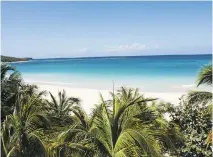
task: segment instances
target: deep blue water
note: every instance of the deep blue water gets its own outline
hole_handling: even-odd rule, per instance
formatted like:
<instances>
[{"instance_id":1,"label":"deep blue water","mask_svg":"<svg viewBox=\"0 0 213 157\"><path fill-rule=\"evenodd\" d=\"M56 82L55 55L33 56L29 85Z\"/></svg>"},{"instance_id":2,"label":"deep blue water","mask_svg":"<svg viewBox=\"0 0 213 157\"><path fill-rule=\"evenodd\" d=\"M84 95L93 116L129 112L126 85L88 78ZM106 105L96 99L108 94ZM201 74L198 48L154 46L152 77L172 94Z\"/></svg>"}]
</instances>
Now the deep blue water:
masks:
<instances>
[{"instance_id":1,"label":"deep blue water","mask_svg":"<svg viewBox=\"0 0 213 157\"><path fill-rule=\"evenodd\" d=\"M70 74L76 76L86 76L91 77L95 76L102 77L126 77L124 76L148 77L195 77L198 71L202 65L210 63L212 60L212 55L167 55L163 56L145 56L123 57L106 57L76 58L71 58L49 59L36 59L29 62L17 63L12 63L21 73L28 74L52 74L50 73Z\"/></svg>"}]
</instances>

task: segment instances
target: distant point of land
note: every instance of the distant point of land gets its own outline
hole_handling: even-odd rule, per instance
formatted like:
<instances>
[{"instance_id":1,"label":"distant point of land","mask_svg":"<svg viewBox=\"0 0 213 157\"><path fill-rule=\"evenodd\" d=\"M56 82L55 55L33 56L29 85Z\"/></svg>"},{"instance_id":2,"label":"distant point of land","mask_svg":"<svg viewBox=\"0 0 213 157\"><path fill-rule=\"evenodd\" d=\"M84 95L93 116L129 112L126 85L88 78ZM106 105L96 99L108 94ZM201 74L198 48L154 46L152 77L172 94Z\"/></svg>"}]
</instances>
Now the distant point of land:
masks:
<instances>
[{"instance_id":1,"label":"distant point of land","mask_svg":"<svg viewBox=\"0 0 213 157\"><path fill-rule=\"evenodd\" d=\"M1 62L13 62L26 61L33 59L31 58L19 58L15 57L5 56L1 55Z\"/></svg>"}]
</instances>

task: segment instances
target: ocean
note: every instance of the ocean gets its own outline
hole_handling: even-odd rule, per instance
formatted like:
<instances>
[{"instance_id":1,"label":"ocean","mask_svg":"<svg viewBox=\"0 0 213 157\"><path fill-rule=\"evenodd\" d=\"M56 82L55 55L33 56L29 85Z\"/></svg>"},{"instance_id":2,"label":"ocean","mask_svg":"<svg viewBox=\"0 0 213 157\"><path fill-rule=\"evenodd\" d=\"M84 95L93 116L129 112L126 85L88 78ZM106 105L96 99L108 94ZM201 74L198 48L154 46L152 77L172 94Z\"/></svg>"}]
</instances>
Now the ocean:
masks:
<instances>
[{"instance_id":1,"label":"ocean","mask_svg":"<svg viewBox=\"0 0 213 157\"><path fill-rule=\"evenodd\" d=\"M114 83L115 87L125 86L128 87L139 88L143 91L148 92L183 92L196 89L196 79L198 72L202 66L211 62L212 62L212 55L209 54L205 55L174 55L152 56L106 57L71 58L39 59L34 59L27 62L21 62L11 63L17 70L21 72L23 79L27 82L38 84L46 84L84 88L105 89L112 89Z\"/></svg>"}]
</instances>

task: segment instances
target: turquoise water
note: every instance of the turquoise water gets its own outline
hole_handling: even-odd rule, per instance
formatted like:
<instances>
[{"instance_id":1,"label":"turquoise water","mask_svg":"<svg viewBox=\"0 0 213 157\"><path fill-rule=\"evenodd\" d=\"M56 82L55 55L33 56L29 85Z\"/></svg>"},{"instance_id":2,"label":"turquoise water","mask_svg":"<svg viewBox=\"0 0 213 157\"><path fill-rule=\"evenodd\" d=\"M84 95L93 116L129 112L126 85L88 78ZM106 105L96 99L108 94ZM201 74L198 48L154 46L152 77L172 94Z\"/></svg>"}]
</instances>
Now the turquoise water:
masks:
<instances>
[{"instance_id":1,"label":"turquoise water","mask_svg":"<svg viewBox=\"0 0 213 157\"><path fill-rule=\"evenodd\" d=\"M121 85L137 87L141 87L147 91L164 91L164 90L173 92L174 91L181 91L181 88L183 85L183 88L190 86L195 83L195 79L199 70L202 65L210 63L212 60L212 55L171 55L169 56L149 56L115 57L103 57L99 58L95 57L89 58L77 58L43 59L38 59L32 60L28 62L12 63L22 74L24 79L34 82L58 84L65 85L71 85L79 87L93 88L101 88L103 89L112 87L112 81L114 81L117 85ZM176 89L173 87L180 87L180 89Z\"/></svg>"}]
</instances>

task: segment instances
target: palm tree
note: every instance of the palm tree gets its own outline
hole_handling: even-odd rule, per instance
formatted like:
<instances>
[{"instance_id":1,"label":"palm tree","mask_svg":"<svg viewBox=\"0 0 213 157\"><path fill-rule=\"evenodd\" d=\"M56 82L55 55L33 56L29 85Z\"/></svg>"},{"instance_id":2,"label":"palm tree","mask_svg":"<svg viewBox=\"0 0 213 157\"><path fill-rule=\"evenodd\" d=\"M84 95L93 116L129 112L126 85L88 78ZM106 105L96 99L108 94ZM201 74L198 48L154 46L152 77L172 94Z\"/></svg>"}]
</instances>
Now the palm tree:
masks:
<instances>
[{"instance_id":1,"label":"palm tree","mask_svg":"<svg viewBox=\"0 0 213 157\"><path fill-rule=\"evenodd\" d=\"M27 102L29 98L33 97L37 97L38 98L42 101L45 101L42 99L43 98L41 97L46 95L46 91L41 91L39 90L37 85L25 84L21 83L19 89L19 90L16 95L16 98L17 100L20 99L21 96L21 101L22 99L23 103Z\"/></svg>"},{"instance_id":2,"label":"palm tree","mask_svg":"<svg viewBox=\"0 0 213 157\"><path fill-rule=\"evenodd\" d=\"M80 106L80 100L77 98L73 97L69 97L67 96L65 91L63 89L62 93L60 90L58 93L58 98L57 98L50 92L49 91L50 96L50 100L46 100L46 108L48 111L48 116L51 121L52 125L56 127L55 129L59 129L61 126L63 130L68 124L70 124L74 122L74 120L71 116L72 111L74 107Z\"/></svg>"},{"instance_id":3,"label":"palm tree","mask_svg":"<svg viewBox=\"0 0 213 157\"><path fill-rule=\"evenodd\" d=\"M31 96L36 95L40 97L41 96L46 95L46 91L40 91L38 90L38 86L37 85L25 84L21 84L20 92L21 90L23 94L24 92L25 94L26 95L30 97L33 97Z\"/></svg>"},{"instance_id":4,"label":"palm tree","mask_svg":"<svg viewBox=\"0 0 213 157\"><path fill-rule=\"evenodd\" d=\"M61 119L66 117L71 115L70 114L70 113L72 109L71 108L79 104L80 102L81 101L77 98L71 97L67 97L66 93L63 89L63 92L59 91L58 94L58 102L56 98L56 96L55 98L51 92L49 92L51 99L51 101L47 100L46 102L48 107L47 107L51 114L55 116L56 117L61 118Z\"/></svg>"},{"instance_id":5,"label":"palm tree","mask_svg":"<svg viewBox=\"0 0 213 157\"><path fill-rule=\"evenodd\" d=\"M66 154L66 151L70 150L70 145L73 146L77 143L80 145L77 145L81 148L81 152L84 152L84 156L101 156L105 157L134 156L162 156L162 150L163 146L162 141L168 145L171 140L169 138L169 134L167 137L168 130L168 126L166 121L161 118L163 117L156 116L155 112L147 106L147 102L155 100L151 98L145 98L138 93L138 90L128 89L122 87L117 94L112 93L112 100L104 101L103 97L101 96L102 103L95 108L90 118L86 117L81 110L80 115L76 117L84 117L78 119L84 119L83 121L79 120L80 125L73 125L66 131L61 133L58 138L63 142L61 143L66 143L66 147L63 147L63 153ZM83 156L82 154L78 156Z\"/></svg>"},{"instance_id":6,"label":"palm tree","mask_svg":"<svg viewBox=\"0 0 213 157\"><path fill-rule=\"evenodd\" d=\"M211 92L203 91L191 91L188 95L188 100L190 104L198 103L201 104L201 103L203 104L212 103L212 94ZM203 66L200 71L198 75L197 82L197 87L201 86L202 85L206 85L211 86L212 84L212 64L208 64L208 65Z\"/></svg>"},{"instance_id":7,"label":"palm tree","mask_svg":"<svg viewBox=\"0 0 213 157\"><path fill-rule=\"evenodd\" d=\"M3 121L7 115L12 114L14 110L15 105L18 98L20 95L22 98L22 99L36 95L40 97L40 96L44 95L46 91L38 91L38 87L35 85L24 84L22 81L22 79L20 73L15 70L15 68L7 64L1 64L1 120Z\"/></svg>"},{"instance_id":8,"label":"palm tree","mask_svg":"<svg viewBox=\"0 0 213 157\"><path fill-rule=\"evenodd\" d=\"M55 125L54 131L54 135L51 135L50 140L48 143L47 148L48 156L51 157L59 157L57 156L63 157L67 156L71 154L74 156L78 156L83 157L86 153L88 157L88 155L86 152L92 152L92 148L84 145L88 144L87 131L88 131L89 119L87 115L83 109L81 107L79 103L80 101L79 99L71 97L67 99L66 94L64 90L63 93L59 92L59 101L57 102L54 96L50 93L52 100L50 103L48 100L48 107L47 107L50 111L52 115L56 115L53 119L53 117L50 116L51 121L53 125ZM60 120L60 124L56 122L58 120L54 118L59 118L57 119ZM61 124L62 119L63 121L63 125L61 125ZM53 136L56 135L58 136Z\"/></svg>"},{"instance_id":9,"label":"palm tree","mask_svg":"<svg viewBox=\"0 0 213 157\"><path fill-rule=\"evenodd\" d=\"M15 97L19 90L20 85L22 81L21 76L13 67L7 64L3 63L1 65L1 120L3 121L7 115L11 114L13 111L16 99Z\"/></svg>"},{"instance_id":10,"label":"palm tree","mask_svg":"<svg viewBox=\"0 0 213 157\"><path fill-rule=\"evenodd\" d=\"M9 157L22 157L35 156L44 157L46 154L46 152L42 142L39 137L39 132L43 129L48 129L50 125L49 120L46 118L42 103L41 99L37 96L32 96L27 100L28 101L20 99L23 97L19 97L19 101L18 99L16 103L16 106L20 106L15 108L14 113L10 115L8 115L3 123L2 132L2 142L4 154L5 154Z\"/></svg>"}]
</instances>

